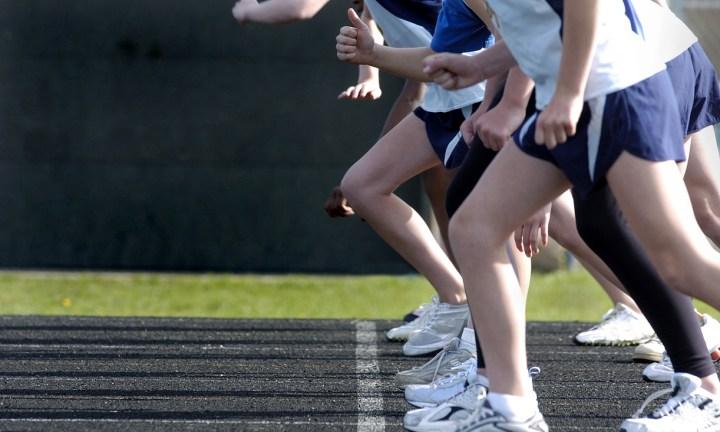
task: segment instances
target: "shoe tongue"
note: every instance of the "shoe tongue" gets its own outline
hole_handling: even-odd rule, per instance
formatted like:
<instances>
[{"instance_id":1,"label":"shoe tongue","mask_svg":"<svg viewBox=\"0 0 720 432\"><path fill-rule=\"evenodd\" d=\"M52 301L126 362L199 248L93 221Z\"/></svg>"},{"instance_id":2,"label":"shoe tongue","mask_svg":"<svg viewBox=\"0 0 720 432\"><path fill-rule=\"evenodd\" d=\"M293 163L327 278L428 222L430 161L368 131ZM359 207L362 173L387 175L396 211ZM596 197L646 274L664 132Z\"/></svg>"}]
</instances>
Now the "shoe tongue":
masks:
<instances>
[{"instance_id":1,"label":"shoe tongue","mask_svg":"<svg viewBox=\"0 0 720 432\"><path fill-rule=\"evenodd\" d=\"M676 394L690 395L698 389L701 385L701 379L695 376L685 373L675 373L671 379L671 383L674 390Z\"/></svg>"}]
</instances>

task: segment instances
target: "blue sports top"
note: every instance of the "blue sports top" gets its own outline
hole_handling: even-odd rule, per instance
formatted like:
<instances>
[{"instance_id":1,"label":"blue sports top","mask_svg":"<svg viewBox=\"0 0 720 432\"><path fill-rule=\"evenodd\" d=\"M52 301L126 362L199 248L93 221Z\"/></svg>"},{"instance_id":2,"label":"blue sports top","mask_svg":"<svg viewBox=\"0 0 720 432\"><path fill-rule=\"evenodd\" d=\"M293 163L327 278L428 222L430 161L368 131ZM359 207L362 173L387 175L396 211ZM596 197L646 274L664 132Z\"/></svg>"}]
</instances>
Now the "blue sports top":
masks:
<instances>
[{"instance_id":1,"label":"blue sports top","mask_svg":"<svg viewBox=\"0 0 720 432\"><path fill-rule=\"evenodd\" d=\"M433 36L423 23L428 21L429 11L436 10L439 14L440 8L451 2L459 2L463 0L446 0L442 2L438 0L365 0L364 4L369 10L378 26L382 29L385 41L390 46L398 48L430 47ZM484 97L484 82L467 88L455 91L448 91L433 83L427 83L427 89L421 107L429 112L447 112L469 106L482 101ZM434 18L432 31L435 30L436 13ZM475 50L480 49L482 45L477 42ZM437 5L437 10L430 6ZM448 32L447 28L444 32Z\"/></svg>"},{"instance_id":2,"label":"blue sports top","mask_svg":"<svg viewBox=\"0 0 720 432\"><path fill-rule=\"evenodd\" d=\"M439 52L468 53L488 48L495 42L492 34L479 17L461 0L444 0L437 22L431 45L432 51Z\"/></svg>"}]
</instances>

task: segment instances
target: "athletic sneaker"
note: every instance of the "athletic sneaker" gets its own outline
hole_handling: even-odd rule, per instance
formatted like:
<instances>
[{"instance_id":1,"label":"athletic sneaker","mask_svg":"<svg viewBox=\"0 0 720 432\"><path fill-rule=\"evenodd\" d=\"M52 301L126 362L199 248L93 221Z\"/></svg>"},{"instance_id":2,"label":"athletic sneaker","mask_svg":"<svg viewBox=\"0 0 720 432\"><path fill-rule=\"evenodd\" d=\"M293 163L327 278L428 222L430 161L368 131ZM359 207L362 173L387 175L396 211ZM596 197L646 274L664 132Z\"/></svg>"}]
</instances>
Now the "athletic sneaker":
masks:
<instances>
[{"instance_id":1,"label":"athletic sneaker","mask_svg":"<svg viewBox=\"0 0 720 432\"><path fill-rule=\"evenodd\" d=\"M650 340L637 346L633 353L633 361L640 362L662 362L663 354L665 350L664 346L657 336L655 334Z\"/></svg>"},{"instance_id":2,"label":"athletic sneaker","mask_svg":"<svg viewBox=\"0 0 720 432\"><path fill-rule=\"evenodd\" d=\"M418 356L434 352L440 350L448 344L452 339L460 336L469 318L469 309L467 304L457 305L453 305L446 303L439 303L422 315L422 327L410 335L407 342L403 345L403 353L408 356Z\"/></svg>"},{"instance_id":3,"label":"athletic sneaker","mask_svg":"<svg viewBox=\"0 0 720 432\"><path fill-rule=\"evenodd\" d=\"M421 329L424 325L423 316L426 316L426 313L438 305L439 301L437 296L433 296L431 303L424 304L418 307L414 312L418 314L418 318L410 321L407 321L403 324L397 327L391 329L386 332L385 335L388 340L395 341L407 341L409 337L412 333Z\"/></svg>"},{"instance_id":4,"label":"athletic sneaker","mask_svg":"<svg viewBox=\"0 0 720 432\"><path fill-rule=\"evenodd\" d=\"M422 365L408 370L398 372L396 376L396 380L399 385L404 386L414 384L428 384L433 382L438 377L449 375L467 368L467 362L471 360L475 362L476 356L475 348L469 349L469 344L463 345L460 339L455 338L429 361Z\"/></svg>"},{"instance_id":5,"label":"athletic sneaker","mask_svg":"<svg viewBox=\"0 0 720 432\"><path fill-rule=\"evenodd\" d=\"M700 378L684 373L673 374L672 381L672 388L659 391L651 395L642 405L632 418L624 421L621 426L621 432L707 432L720 431L720 399L700 388L701 382ZM662 406L645 417L641 417L642 412L651 402L666 394L671 394L671 398Z\"/></svg>"},{"instance_id":6,"label":"athletic sneaker","mask_svg":"<svg viewBox=\"0 0 720 432\"><path fill-rule=\"evenodd\" d=\"M471 415L464 420L457 422L456 432L548 432L549 429L541 413L538 411L529 418L523 421L513 421L506 418L505 416L494 410L486 398L475 410Z\"/></svg>"},{"instance_id":7,"label":"athletic sneaker","mask_svg":"<svg viewBox=\"0 0 720 432\"><path fill-rule=\"evenodd\" d=\"M644 342L648 340L654 335L654 331L644 316L635 312L622 303L617 303L614 308L608 311L603 317L600 323L585 331L578 333L574 338L576 343L583 345L600 345L621 346L636 345Z\"/></svg>"},{"instance_id":8,"label":"athletic sneaker","mask_svg":"<svg viewBox=\"0 0 720 432\"><path fill-rule=\"evenodd\" d=\"M404 323L408 323L417 319L421 317L430 305L434 302L436 302L437 296L433 296L433 302L424 304L422 304L415 309L405 315L403 319Z\"/></svg>"},{"instance_id":9,"label":"athletic sneaker","mask_svg":"<svg viewBox=\"0 0 720 432\"><path fill-rule=\"evenodd\" d=\"M477 408L479 401L484 399L487 393L487 387L488 383L486 377L476 377L464 391L445 402L435 407L422 408L410 411L404 416L404 428L416 432L450 432L455 430L456 422L465 419L471 415L473 411Z\"/></svg>"},{"instance_id":10,"label":"athletic sneaker","mask_svg":"<svg viewBox=\"0 0 720 432\"><path fill-rule=\"evenodd\" d=\"M438 405L461 393L470 385L476 382L486 386L488 385L486 377L477 377L477 367L476 362L468 363L468 368L453 375L449 375L441 378L433 383L425 385L410 385L405 388L405 398L409 404L419 407L433 407ZM531 379L535 379L541 372L540 367L531 367L528 371L528 375Z\"/></svg>"},{"instance_id":11,"label":"athletic sneaker","mask_svg":"<svg viewBox=\"0 0 720 432\"><path fill-rule=\"evenodd\" d=\"M474 357L464 363L464 368L455 373L443 377L429 384L419 384L409 385L405 387L405 398L409 404L419 407L434 407L461 393L476 379L477 371L477 363Z\"/></svg>"},{"instance_id":12,"label":"athletic sneaker","mask_svg":"<svg viewBox=\"0 0 720 432\"><path fill-rule=\"evenodd\" d=\"M702 333L711 356L711 359L716 362L720 359L720 323L708 315L703 315L701 327ZM647 365L643 371L643 378L649 381L658 382L670 382L674 373L674 369L671 361L666 352L663 352L661 361Z\"/></svg>"},{"instance_id":13,"label":"athletic sneaker","mask_svg":"<svg viewBox=\"0 0 720 432\"><path fill-rule=\"evenodd\" d=\"M714 361L720 360L720 350L716 349L720 346L720 323L709 315L704 314L700 316L701 322L701 330L709 351ZM637 347L633 355L633 360L638 361L662 362L665 349L663 345L655 335L650 341ZM663 382L669 382L669 377L668 379Z\"/></svg>"}]
</instances>

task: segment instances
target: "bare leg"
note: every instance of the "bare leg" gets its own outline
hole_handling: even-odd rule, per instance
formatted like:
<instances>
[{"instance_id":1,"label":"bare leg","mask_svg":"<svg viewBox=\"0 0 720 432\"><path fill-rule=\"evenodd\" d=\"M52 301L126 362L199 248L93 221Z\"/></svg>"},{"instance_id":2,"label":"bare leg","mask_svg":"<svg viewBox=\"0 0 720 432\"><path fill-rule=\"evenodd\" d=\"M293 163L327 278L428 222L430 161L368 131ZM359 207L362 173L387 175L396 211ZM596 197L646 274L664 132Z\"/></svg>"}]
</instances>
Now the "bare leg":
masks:
<instances>
[{"instance_id":1,"label":"bare leg","mask_svg":"<svg viewBox=\"0 0 720 432\"><path fill-rule=\"evenodd\" d=\"M438 165L421 174L423 185L438 226L439 233L442 240L442 245L450 258L454 261L452 256L448 247L448 224L449 220L445 205L446 193L455 173L446 169L442 165Z\"/></svg>"},{"instance_id":2,"label":"bare leg","mask_svg":"<svg viewBox=\"0 0 720 432\"><path fill-rule=\"evenodd\" d=\"M439 164L438 159L427 138L423 121L411 114L377 142L368 152L349 169L342 181L341 189L357 213L363 217L383 239L416 269L429 280L443 302L454 304L464 303L466 299L461 276L433 236L424 220L409 206L394 194L397 187L409 179Z\"/></svg>"},{"instance_id":3,"label":"bare leg","mask_svg":"<svg viewBox=\"0 0 720 432\"><path fill-rule=\"evenodd\" d=\"M715 244L720 246L720 159L713 126L696 133L691 138L692 146L685 176L685 181L690 197L695 216L702 230Z\"/></svg>"},{"instance_id":4,"label":"bare leg","mask_svg":"<svg viewBox=\"0 0 720 432\"><path fill-rule=\"evenodd\" d=\"M720 278L720 255L711 246L695 221L689 197L682 181L681 175L674 162L651 162L640 159L624 152L608 173L607 179L628 223L658 271L667 283L678 291L706 302L716 308L720 308L720 292L716 288L716 283ZM703 378L703 387L716 394L720 394L720 380L713 373Z\"/></svg>"},{"instance_id":5,"label":"bare leg","mask_svg":"<svg viewBox=\"0 0 720 432\"><path fill-rule=\"evenodd\" d=\"M515 274L509 261L506 244L513 231L544 205L570 186L564 176L554 165L525 155L514 145L507 145L498 155L451 220L450 229L451 243L464 277L476 330L483 345L491 392L522 396L531 396L531 385L527 376L524 299ZM507 175L516 172L528 173L532 177Z\"/></svg>"}]
</instances>

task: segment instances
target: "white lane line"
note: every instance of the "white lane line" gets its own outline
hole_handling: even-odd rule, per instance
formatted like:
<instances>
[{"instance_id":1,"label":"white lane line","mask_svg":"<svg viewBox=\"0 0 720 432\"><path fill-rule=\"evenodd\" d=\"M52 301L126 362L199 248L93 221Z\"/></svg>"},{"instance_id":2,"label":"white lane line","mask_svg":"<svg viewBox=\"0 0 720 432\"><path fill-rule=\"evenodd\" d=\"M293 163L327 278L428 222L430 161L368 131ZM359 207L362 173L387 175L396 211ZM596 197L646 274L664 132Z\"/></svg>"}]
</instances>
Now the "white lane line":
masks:
<instances>
[{"instance_id":1,"label":"white lane line","mask_svg":"<svg viewBox=\"0 0 720 432\"><path fill-rule=\"evenodd\" d=\"M357 432L385 432L385 417L376 413L383 413L383 399L381 391L381 381L376 378L380 373L377 357L377 336L375 323L367 321L356 321L356 364L358 407L359 408Z\"/></svg>"}]
</instances>

